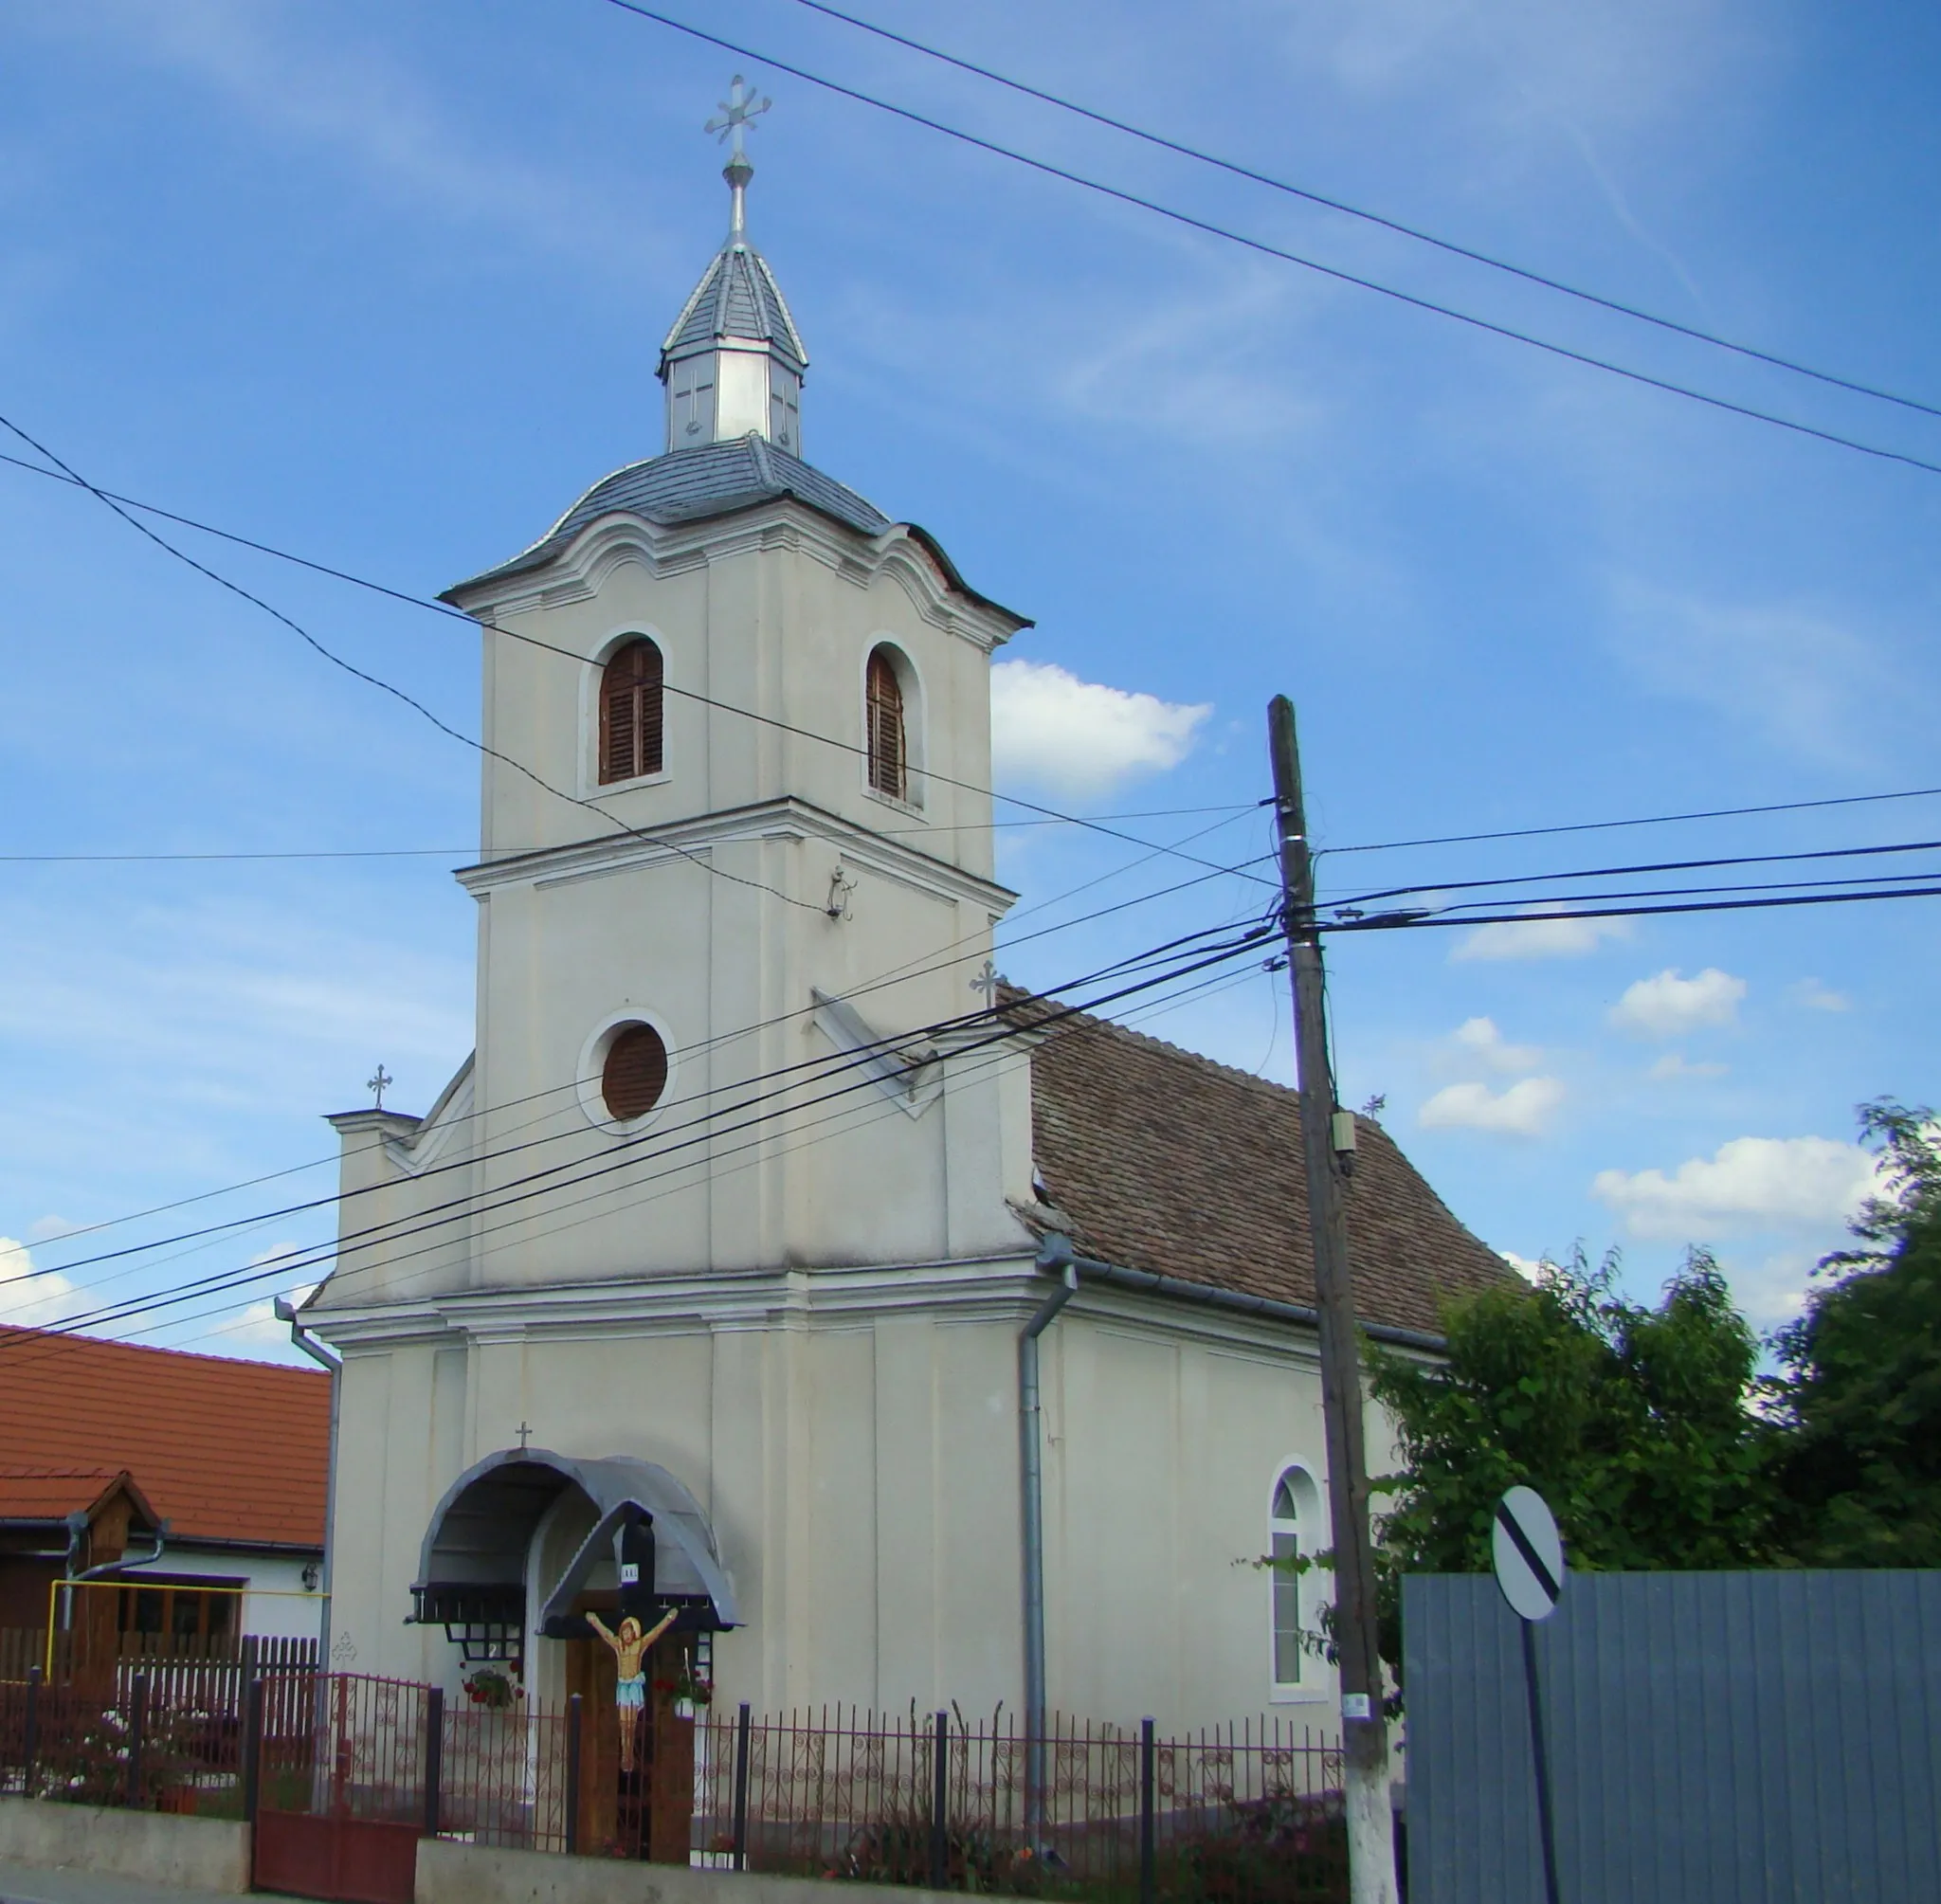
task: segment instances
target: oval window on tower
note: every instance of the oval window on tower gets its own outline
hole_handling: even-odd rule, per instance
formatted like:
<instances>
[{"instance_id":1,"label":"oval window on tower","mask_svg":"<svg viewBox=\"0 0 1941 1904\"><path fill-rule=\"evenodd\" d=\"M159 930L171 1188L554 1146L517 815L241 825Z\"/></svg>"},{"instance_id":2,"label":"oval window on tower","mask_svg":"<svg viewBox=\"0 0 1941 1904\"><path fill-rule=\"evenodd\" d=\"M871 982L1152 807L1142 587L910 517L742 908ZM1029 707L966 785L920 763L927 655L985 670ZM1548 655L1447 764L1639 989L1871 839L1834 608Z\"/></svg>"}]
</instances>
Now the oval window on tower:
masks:
<instances>
[{"instance_id":1,"label":"oval window on tower","mask_svg":"<svg viewBox=\"0 0 1941 1904\"><path fill-rule=\"evenodd\" d=\"M608 1112L616 1121L627 1122L644 1115L657 1105L667 1085L668 1053L661 1035L649 1025L636 1022L621 1026L608 1043L602 1070L602 1094Z\"/></svg>"}]
</instances>

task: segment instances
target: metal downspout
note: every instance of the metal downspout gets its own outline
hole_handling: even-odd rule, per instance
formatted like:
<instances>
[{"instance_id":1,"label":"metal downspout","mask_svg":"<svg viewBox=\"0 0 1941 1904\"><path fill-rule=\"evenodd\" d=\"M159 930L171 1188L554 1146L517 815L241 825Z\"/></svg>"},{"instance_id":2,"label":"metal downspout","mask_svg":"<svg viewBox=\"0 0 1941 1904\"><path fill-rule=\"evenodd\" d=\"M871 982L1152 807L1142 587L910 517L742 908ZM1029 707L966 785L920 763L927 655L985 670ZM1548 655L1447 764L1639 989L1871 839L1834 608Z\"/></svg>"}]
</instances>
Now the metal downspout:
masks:
<instances>
[{"instance_id":1,"label":"metal downspout","mask_svg":"<svg viewBox=\"0 0 1941 1904\"><path fill-rule=\"evenodd\" d=\"M1023 1519L1025 1709L1026 1748L1025 1823L1027 1843L1037 1848L1043 1834L1047 1708L1043 1567L1042 1419L1039 1338L1077 1292L1079 1278L1068 1242L1056 1239L1064 1247L1061 1260L1049 1239L1036 1259L1039 1268L1061 1270L1061 1281L1026 1322L1019 1337L1020 1418Z\"/></svg>"},{"instance_id":2,"label":"metal downspout","mask_svg":"<svg viewBox=\"0 0 1941 1904\"><path fill-rule=\"evenodd\" d=\"M335 1514L337 1470L338 1432L342 1362L309 1334L298 1318L296 1306L283 1297L274 1300L274 1314L289 1327L293 1345L330 1373L331 1387L324 1539L320 1581L319 1671L330 1671L331 1625Z\"/></svg>"}]
</instances>

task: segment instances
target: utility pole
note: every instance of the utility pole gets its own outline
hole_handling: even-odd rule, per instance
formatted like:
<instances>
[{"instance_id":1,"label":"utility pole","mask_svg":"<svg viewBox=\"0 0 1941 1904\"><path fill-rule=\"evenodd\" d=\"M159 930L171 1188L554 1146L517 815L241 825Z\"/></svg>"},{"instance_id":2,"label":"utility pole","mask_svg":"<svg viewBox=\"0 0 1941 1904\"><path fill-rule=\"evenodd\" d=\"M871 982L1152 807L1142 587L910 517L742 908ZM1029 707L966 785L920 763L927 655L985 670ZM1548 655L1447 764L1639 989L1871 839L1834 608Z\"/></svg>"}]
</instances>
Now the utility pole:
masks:
<instances>
[{"instance_id":1,"label":"utility pole","mask_svg":"<svg viewBox=\"0 0 1941 1904\"><path fill-rule=\"evenodd\" d=\"M1353 1150L1353 1116L1337 1111L1328 1048L1322 963L1293 706L1280 695L1269 704L1269 729L1283 887L1283 916L1293 992L1301 1123L1316 1296L1335 1590L1335 1623L1346 1767L1346 1796L1351 1904L1397 1904L1387 1731L1381 1709L1381 1678L1357 1333L1342 1201L1343 1165Z\"/></svg>"}]
</instances>

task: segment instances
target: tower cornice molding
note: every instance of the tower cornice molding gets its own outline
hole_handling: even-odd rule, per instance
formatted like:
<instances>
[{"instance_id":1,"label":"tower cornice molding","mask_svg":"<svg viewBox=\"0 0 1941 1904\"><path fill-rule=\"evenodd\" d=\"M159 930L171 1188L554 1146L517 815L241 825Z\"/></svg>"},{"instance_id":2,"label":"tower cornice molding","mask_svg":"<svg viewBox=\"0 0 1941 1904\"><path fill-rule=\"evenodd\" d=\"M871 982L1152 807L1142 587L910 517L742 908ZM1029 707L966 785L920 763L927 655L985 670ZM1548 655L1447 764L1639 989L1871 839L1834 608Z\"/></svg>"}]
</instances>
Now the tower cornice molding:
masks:
<instances>
[{"instance_id":1,"label":"tower cornice molding","mask_svg":"<svg viewBox=\"0 0 1941 1904\"><path fill-rule=\"evenodd\" d=\"M793 795L787 796L653 825L639 832L622 832L565 843L460 868L454 876L475 897L520 884L552 885L577 879L603 877L664 862L681 863L687 855L718 844L754 840L821 841L836 847L847 861L937 898L982 906L1001 917L1019 897L1012 891Z\"/></svg>"},{"instance_id":2,"label":"tower cornice molding","mask_svg":"<svg viewBox=\"0 0 1941 1904\"><path fill-rule=\"evenodd\" d=\"M448 599L486 626L596 598L614 571L632 561L657 579L711 565L778 551L807 554L858 589L866 589L880 575L896 581L924 622L969 642L988 655L1029 622L969 593L944 571L947 560L930 536L913 525L899 523L872 537L842 524L792 496L761 499L735 511L691 523L662 525L621 509L590 521L544 568L451 591Z\"/></svg>"}]
</instances>

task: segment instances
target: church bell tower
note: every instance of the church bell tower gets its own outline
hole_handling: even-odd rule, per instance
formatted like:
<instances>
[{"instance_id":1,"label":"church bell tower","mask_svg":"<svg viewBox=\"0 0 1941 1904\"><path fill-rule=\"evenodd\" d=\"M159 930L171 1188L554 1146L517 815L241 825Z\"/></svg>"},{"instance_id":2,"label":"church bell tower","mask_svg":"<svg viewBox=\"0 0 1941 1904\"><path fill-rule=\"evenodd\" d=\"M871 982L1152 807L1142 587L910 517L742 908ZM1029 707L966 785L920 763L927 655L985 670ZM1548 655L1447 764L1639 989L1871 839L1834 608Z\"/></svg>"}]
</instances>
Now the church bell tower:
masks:
<instances>
[{"instance_id":1,"label":"church bell tower","mask_svg":"<svg viewBox=\"0 0 1941 1904\"><path fill-rule=\"evenodd\" d=\"M473 1289L816 1265L935 1261L1021 1243L1010 1203L1029 1199L1029 1112L1021 1052L997 1045L985 1007L992 929L1011 902L992 868L989 669L991 652L1026 623L970 587L935 541L801 458L801 388L808 357L773 270L748 238L748 126L767 106L737 81L711 130L729 139L730 231L666 334L658 371L665 389L665 448L594 483L534 545L447 592L484 630L484 762L481 861L460 876L481 905L477 1055L469 1089L482 1194L517 1196L536 1161L560 1176L468 1259Z\"/></svg>"}]
</instances>

